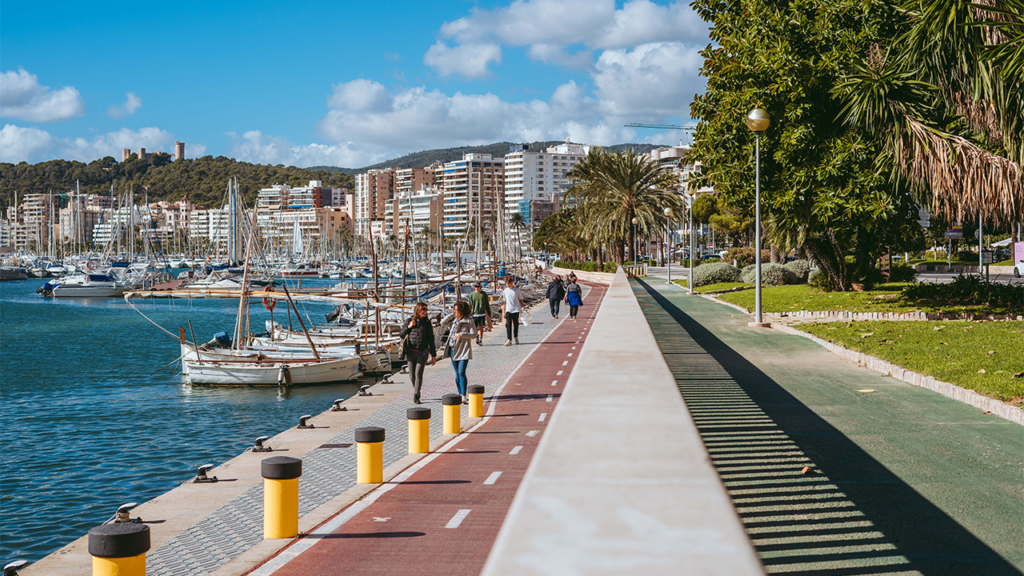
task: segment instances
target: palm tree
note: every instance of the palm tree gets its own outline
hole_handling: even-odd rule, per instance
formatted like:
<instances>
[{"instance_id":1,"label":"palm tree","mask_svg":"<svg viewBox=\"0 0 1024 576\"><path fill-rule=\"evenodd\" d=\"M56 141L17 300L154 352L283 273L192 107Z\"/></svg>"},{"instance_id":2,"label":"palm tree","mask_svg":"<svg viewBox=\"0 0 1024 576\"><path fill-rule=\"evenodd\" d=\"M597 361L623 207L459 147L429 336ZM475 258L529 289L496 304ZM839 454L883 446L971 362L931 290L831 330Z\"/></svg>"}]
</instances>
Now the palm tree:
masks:
<instances>
[{"instance_id":1,"label":"palm tree","mask_svg":"<svg viewBox=\"0 0 1024 576\"><path fill-rule=\"evenodd\" d=\"M519 260L522 261L522 253L521 230L523 228L527 225L526 219L521 212L515 212L510 215L509 221L510 225L516 230L516 242L518 249Z\"/></svg>"},{"instance_id":2,"label":"palm tree","mask_svg":"<svg viewBox=\"0 0 1024 576\"><path fill-rule=\"evenodd\" d=\"M580 203L586 218L585 231L601 245L616 245L616 259L621 263L623 249L628 242L631 259L636 260L636 232L648 236L655 235L665 228L667 218L664 212L667 207L677 214L682 214L683 202L680 193L680 183L676 175L650 160L647 155L637 154L632 150L614 153L608 153L601 149L591 150L586 158L577 164L569 174L576 184L567 192L567 197ZM632 221L635 217L638 221L635 230Z\"/></svg>"},{"instance_id":3,"label":"palm tree","mask_svg":"<svg viewBox=\"0 0 1024 576\"><path fill-rule=\"evenodd\" d=\"M969 5L957 0L914 1L907 4L908 28L893 48L875 47L834 91L845 103L845 123L859 127L880 142L898 178L907 178L919 200L934 211L954 221L981 212L998 223L1019 221L1024 210L1024 73L1024 0L991 0Z\"/></svg>"}]
</instances>

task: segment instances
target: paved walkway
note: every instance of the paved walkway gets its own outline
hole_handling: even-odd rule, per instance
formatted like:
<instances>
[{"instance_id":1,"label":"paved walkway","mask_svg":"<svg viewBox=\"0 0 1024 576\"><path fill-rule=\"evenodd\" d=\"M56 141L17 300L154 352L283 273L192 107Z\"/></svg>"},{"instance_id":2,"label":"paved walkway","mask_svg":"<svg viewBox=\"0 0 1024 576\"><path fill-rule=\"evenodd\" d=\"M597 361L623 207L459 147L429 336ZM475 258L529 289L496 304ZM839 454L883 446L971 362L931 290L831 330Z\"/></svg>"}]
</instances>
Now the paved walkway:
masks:
<instances>
[{"instance_id":1,"label":"paved walkway","mask_svg":"<svg viewBox=\"0 0 1024 576\"><path fill-rule=\"evenodd\" d=\"M605 289L592 285L578 320L546 321L557 326L537 345L540 335L520 335L533 351L486 406L487 419L365 498L370 504L350 507L292 546L304 550L298 554L286 547L280 555L252 573L263 575L399 574L408 575L474 575L479 574L573 366ZM470 366L478 365L493 349L475 350ZM396 435L392 444L405 447L405 435ZM540 306L534 311L536 323L547 310Z\"/></svg>"},{"instance_id":2,"label":"paved walkway","mask_svg":"<svg viewBox=\"0 0 1024 576\"><path fill-rule=\"evenodd\" d=\"M769 574L877 574L1020 575L1024 560L1024 428L929 391L915 387L842 361L804 338L746 327L747 316L652 278L631 283L711 455Z\"/></svg>"},{"instance_id":3,"label":"paved walkway","mask_svg":"<svg viewBox=\"0 0 1024 576\"><path fill-rule=\"evenodd\" d=\"M208 574L263 540L263 486L261 482L215 511L207 517L150 553L148 557L148 575L153 576L202 576ZM384 467L388 466L407 454L406 432L407 428L406 409L411 406L411 388L408 392L303 457L303 476L300 485L300 517L305 515L355 485L354 427L377 426L387 429L389 437L384 446ZM535 347L558 324L550 319L545 304L533 308L533 322L520 327L521 346L504 347L504 324L495 324L493 337L487 334L483 347L474 349L475 360L471 362L467 375L470 383L485 385L488 395L505 381ZM455 392L454 373L449 360L440 360L435 368L428 368L422 392L424 406L432 408L431 439L440 437L442 428L441 394ZM467 409L462 406L462 418L467 417Z\"/></svg>"}]
</instances>

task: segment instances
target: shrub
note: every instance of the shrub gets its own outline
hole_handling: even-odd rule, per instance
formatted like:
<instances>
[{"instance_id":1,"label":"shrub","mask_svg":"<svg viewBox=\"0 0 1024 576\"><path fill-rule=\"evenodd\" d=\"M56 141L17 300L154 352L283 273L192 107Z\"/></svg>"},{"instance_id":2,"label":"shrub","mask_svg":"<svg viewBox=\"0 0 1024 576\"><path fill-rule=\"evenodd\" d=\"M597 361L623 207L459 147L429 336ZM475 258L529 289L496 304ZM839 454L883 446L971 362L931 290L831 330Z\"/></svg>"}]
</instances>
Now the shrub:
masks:
<instances>
[{"instance_id":1,"label":"shrub","mask_svg":"<svg viewBox=\"0 0 1024 576\"><path fill-rule=\"evenodd\" d=\"M786 269L793 273L796 278L796 283L807 283L811 269L810 263L806 260L795 260L784 265Z\"/></svg>"},{"instance_id":2,"label":"shrub","mask_svg":"<svg viewBox=\"0 0 1024 576\"><path fill-rule=\"evenodd\" d=\"M955 256L955 260L962 262L971 263L975 263L975 264L979 261L979 257L976 251L968 250L959 250Z\"/></svg>"},{"instance_id":3,"label":"shrub","mask_svg":"<svg viewBox=\"0 0 1024 576\"><path fill-rule=\"evenodd\" d=\"M701 265L714 263L719 263L723 261L719 258L707 258L709 259L704 259L701 264Z\"/></svg>"},{"instance_id":4,"label":"shrub","mask_svg":"<svg viewBox=\"0 0 1024 576\"><path fill-rule=\"evenodd\" d=\"M755 256L753 248L749 247L730 248L726 254L725 261L736 261L736 266L743 267L755 263ZM770 251L762 249L762 263L770 261Z\"/></svg>"},{"instance_id":5,"label":"shrub","mask_svg":"<svg viewBox=\"0 0 1024 576\"><path fill-rule=\"evenodd\" d=\"M762 285L778 286L780 285L797 283L797 278L795 274L782 265L773 263L762 263L761 268L761 279ZM743 268L741 272L741 281L748 283L755 283L756 279L756 274L755 265L750 265Z\"/></svg>"},{"instance_id":6,"label":"shrub","mask_svg":"<svg viewBox=\"0 0 1024 576\"><path fill-rule=\"evenodd\" d=\"M822 291L829 292L832 290L832 286L830 277L827 273L820 269L816 269L811 271L808 277L808 284L812 287Z\"/></svg>"},{"instance_id":7,"label":"shrub","mask_svg":"<svg viewBox=\"0 0 1024 576\"><path fill-rule=\"evenodd\" d=\"M891 265L889 282L911 282L915 281L917 272L912 266L904 263L899 263L892 266Z\"/></svg>"},{"instance_id":8,"label":"shrub","mask_svg":"<svg viewBox=\"0 0 1024 576\"><path fill-rule=\"evenodd\" d=\"M694 287L698 287L725 282L739 282L740 272L736 267L726 263L719 262L717 263L708 263L702 264L694 269Z\"/></svg>"},{"instance_id":9,"label":"shrub","mask_svg":"<svg viewBox=\"0 0 1024 576\"><path fill-rule=\"evenodd\" d=\"M927 300L944 302L951 304L970 304L996 306L1002 306L1015 311L1024 310L1024 286L989 282L981 279L977 276L960 274L953 282L948 284L928 283L918 283L904 289L901 294L902 298L909 301Z\"/></svg>"}]
</instances>

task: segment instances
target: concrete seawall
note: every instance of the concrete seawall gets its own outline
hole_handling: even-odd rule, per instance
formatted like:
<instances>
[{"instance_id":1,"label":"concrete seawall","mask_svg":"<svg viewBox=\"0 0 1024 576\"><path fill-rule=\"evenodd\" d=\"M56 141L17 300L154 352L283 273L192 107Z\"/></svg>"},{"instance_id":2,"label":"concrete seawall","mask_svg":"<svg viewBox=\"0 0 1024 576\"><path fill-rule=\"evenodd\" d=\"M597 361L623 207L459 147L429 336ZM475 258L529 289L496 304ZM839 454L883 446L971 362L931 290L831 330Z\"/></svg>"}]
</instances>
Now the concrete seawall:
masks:
<instances>
[{"instance_id":1,"label":"concrete seawall","mask_svg":"<svg viewBox=\"0 0 1024 576\"><path fill-rule=\"evenodd\" d=\"M485 576L598 573L724 575L763 574L763 570L722 482L712 465L696 427L622 270L616 274L592 328L580 323L580 334L590 331L563 396L522 483L484 569Z\"/></svg>"}]
</instances>

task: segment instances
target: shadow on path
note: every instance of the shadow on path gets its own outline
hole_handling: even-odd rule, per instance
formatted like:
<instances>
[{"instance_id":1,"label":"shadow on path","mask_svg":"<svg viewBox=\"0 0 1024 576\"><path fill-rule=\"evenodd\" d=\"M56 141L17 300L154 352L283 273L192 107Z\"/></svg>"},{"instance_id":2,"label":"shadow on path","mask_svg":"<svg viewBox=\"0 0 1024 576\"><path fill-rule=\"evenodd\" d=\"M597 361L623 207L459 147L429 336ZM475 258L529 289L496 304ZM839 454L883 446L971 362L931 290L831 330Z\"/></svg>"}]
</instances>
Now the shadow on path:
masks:
<instances>
[{"instance_id":1,"label":"shadow on path","mask_svg":"<svg viewBox=\"0 0 1024 576\"><path fill-rule=\"evenodd\" d=\"M718 471L767 571L772 574L837 575L893 574L1019 576L1021 572L799 400L643 280L636 280L634 291Z\"/></svg>"}]
</instances>

